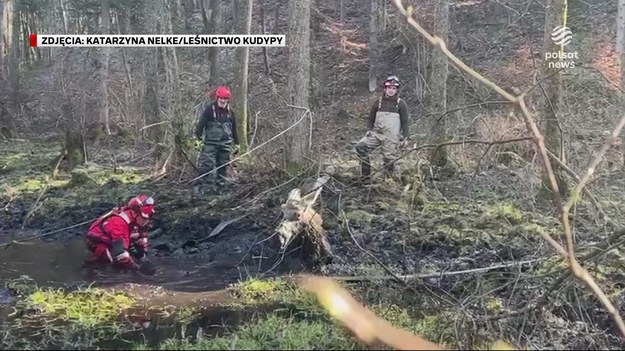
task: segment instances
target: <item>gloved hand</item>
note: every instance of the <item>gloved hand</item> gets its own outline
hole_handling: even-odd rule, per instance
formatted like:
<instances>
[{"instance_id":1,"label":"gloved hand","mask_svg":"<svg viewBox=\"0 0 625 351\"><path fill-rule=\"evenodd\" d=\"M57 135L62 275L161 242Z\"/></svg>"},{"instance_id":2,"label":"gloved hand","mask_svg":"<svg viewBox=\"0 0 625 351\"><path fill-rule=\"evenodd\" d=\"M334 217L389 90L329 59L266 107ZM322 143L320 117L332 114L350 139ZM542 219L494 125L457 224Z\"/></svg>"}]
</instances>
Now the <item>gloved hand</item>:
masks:
<instances>
[{"instance_id":1,"label":"gloved hand","mask_svg":"<svg viewBox=\"0 0 625 351\"><path fill-rule=\"evenodd\" d=\"M203 148L203 144L202 140L198 140L196 139L194 143L194 147L197 151L201 151Z\"/></svg>"},{"instance_id":2,"label":"gloved hand","mask_svg":"<svg viewBox=\"0 0 625 351\"><path fill-rule=\"evenodd\" d=\"M136 257L139 259L145 259L147 255L148 251L149 244L148 243L147 237L144 237L139 239L134 242L134 246L136 251Z\"/></svg>"}]
</instances>

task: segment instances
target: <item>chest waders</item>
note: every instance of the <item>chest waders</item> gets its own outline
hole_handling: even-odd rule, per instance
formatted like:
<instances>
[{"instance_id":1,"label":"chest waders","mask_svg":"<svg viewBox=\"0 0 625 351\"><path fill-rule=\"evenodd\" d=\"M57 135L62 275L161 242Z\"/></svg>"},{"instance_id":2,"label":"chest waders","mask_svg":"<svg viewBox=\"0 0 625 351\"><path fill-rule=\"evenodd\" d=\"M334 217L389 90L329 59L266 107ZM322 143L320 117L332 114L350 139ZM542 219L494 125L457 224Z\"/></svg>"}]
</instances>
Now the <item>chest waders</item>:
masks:
<instances>
[{"instance_id":1,"label":"chest waders","mask_svg":"<svg viewBox=\"0 0 625 351\"><path fill-rule=\"evenodd\" d=\"M371 170L370 157L370 153L376 148L381 147L385 169L387 175L392 175L395 169L393 161L397 158L401 124L399 110L399 106L400 98L397 99L396 108L397 112L379 111L383 102L381 97L378 103L378 112L376 112L374 127L373 131L367 133L356 145L356 149L360 162L360 169L361 175L364 179L369 180Z\"/></svg>"},{"instance_id":2,"label":"chest waders","mask_svg":"<svg viewBox=\"0 0 625 351\"><path fill-rule=\"evenodd\" d=\"M232 151L233 131L233 126L230 120L230 109L228 106L227 117L224 122L220 122L217 117L216 106L212 106L213 120L209 121L206 126L204 132L204 147L198 158L198 170L203 174L212 171L217 168L230 161L230 155ZM206 175L203 179L209 186L214 187L219 184L223 184L226 173L226 167L221 167L216 172ZM194 188L195 195L201 195L200 190L200 184L198 181Z\"/></svg>"}]
</instances>

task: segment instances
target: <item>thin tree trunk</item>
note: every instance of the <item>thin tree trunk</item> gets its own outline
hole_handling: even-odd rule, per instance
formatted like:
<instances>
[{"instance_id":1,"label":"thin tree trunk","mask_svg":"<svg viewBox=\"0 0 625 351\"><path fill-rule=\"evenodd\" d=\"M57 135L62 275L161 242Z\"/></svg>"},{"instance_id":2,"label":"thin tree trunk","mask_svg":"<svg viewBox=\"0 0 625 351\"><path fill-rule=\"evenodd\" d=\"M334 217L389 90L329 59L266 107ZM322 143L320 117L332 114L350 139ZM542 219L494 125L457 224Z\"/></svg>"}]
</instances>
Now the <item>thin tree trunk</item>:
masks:
<instances>
[{"instance_id":1,"label":"thin tree trunk","mask_svg":"<svg viewBox=\"0 0 625 351\"><path fill-rule=\"evenodd\" d=\"M619 54L620 62L620 82L621 88L625 88L625 0L619 0L618 3L617 28L617 42L616 49ZM625 136L621 136L621 148L623 156L623 169L625 169ZM625 107L625 96L623 96L621 104Z\"/></svg>"},{"instance_id":2,"label":"thin tree trunk","mask_svg":"<svg viewBox=\"0 0 625 351\"><path fill-rule=\"evenodd\" d=\"M291 0L288 4L288 27L287 32L290 38L290 43L288 46L288 85L287 90L289 104L305 108L309 108L310 88L310 0ZM308 138L307 127L308 123L302 122L290 134L290 149L288 160L293 163L300 164L304 161L307 153L307 142ZM294 108L293 107L291 120L295 123L302 117L303 110Z\"/></svg>"},{"instance_id":3,"label":"thin tree trunk","mask_svg":"<svg viewBox=\"0 0 625 351\"><path fill-rule=\"evenodd\" d=\"M5 37L6 33L5 26L5 2L0 0L0 81L4 81L5 63L5 54L6 48Z\"/></svg>"},{"instance_id":4,"label":"thin tree trunk","mask_svg":"<svg viewBox=\"0 0 625 351\"><path fill-rule=\"evenodd\" d=\"M432 55L432 75L430 84L432 88L431 99L432 110L438 115L446 111L447 93L448 63L448 58L439 50L431 51ZM433 34L439 37L446 43L448 39L449 19L449 0L437 0L436 11L436 17ZM447 140L446 121L446 117L438 118L434 121L432 128L433 143L443 143ZM448 160L447 149L443 146L432 151L431 158L431 163L438 166L442 166L446 165Z\"/></svg>"},{"instance_id":5,"label":"thin tree trunk","mask_svg":"<svg viewBox=\"0 0 625 351\"><path fill-rule=\"evenodd\" d=\"M219 53L220 49L217 47L209 47L208 58L210 63L209 78L209 85L214 86L218 84L220 78L219 59ZM211 0L210 34L216 34L220 32L223 28L222 23L221 8L220 4L221 0Z\"/></svg>"},{"instance_id":6,"label":"thin tree trunk","mask_svg":"<svg viewBox=\"0 0 625 351\"><path fill-rule=\"evenodd\" d=\"M19 22L20 15L16 8L15 0L9 1L10 9L9 13L10 17L10 34L9 53L10 61L9 68L10 84L12 91L13 102L16 106L19 102L18 95L19 87L19 76L20 78L19 68L20 52L19 54L20 46L19 36L20 32L20 20Z\"/></svg>"},{"instance_id":7,"label":"thin tree trunk","mask_svg":"<svg viewBox=\"0 0 625 351\"><path fill-rule=\"evenodd\" d=\"M377 38L378 28L377 24L378 20L378 0L371 0L370 3L371 6L370 11L369 43L369 81L369 91L374 92L377 87L377 59L376 61L377 53Z\"/></svg>"},{"instance_id":8,"label":"thin tree trunk","mask_svg":"<svg viewBox=\"0 0 625 351\"><path fill-rule=\"evenodd\" d=\"M235 50L235 78L233 102L233 107L237 121L239 139L242 150L247 150L248 109L247 105L248 85L249 53L249 47L237 47ZM253 0L236 0L241 2L238 7L239 15L238 32L243 35L250 34L252 21Z\"/></svg>"},{"instance_id":9,"label":"thin tree trunk","mask_svg":"<svg viewBox=\"0 0 625 351\"><path fill-rule=\"evenodd\" d=\"M339 19L341 24L345 24L345 11L344 0L339 0L339 13L340 19Z\"/></svg>"},{"instance_id":10,"label":"thin tree trunk","mask_svg":"<svg viewBox=\"0 0 625 351\"><path fill-rule=\"evenodd\" d=\"M110 48L102 47L100 49L100 58L98 79L100 83L99 87L100 99L99 98L100 106L100 114L99 123L107 135L111 135L109 116L108 87L109 59L110 57ZM110 34L110 15L109 0L101 0L101 33L106 34Z\"/></svg>"},{"instance_id":11,"label":"thin tree trunk","mask_svg":"<svg viewBox=\"0 0 625 351\"><path fill-rule=\"evenodd\" d=\"M261 25L261 32L263 35L267 34L266 27L266 17L265 4L263 0L260 0ZM263 53L263 57L265 68L266 74L268 75L271 73L269 65L269 59L267 47L263 47L262 49Z\"/></svg>"},{"instance_id":12,"label":"thin tree trunk","mask_svg":"<svg viewBox=\"0 0 625 351\"><path fill-rule=\"evenodd\" d=\"M544 112L543 132L545 137L545 144L546 148L556 155L564 162L566 162L564 153L561 127L558 118L562 109L562 77L560 72L556 67L550 67L548 60L543 62L543 77L550 77L544 81L544 87L547 97L543 108ZM551 38L551 32L557 25L563 25L565 0L547 0L543 47L543 52L555 52L560 51L562 47L554 43ZM562 196L567 195L566 183L560 166L556 163L552 161L552 168L555 174L559 190ZM546 189L551 189L550 182L548 175L545 170L543 177L543 183Z\"/></svg>"}]
</instances>

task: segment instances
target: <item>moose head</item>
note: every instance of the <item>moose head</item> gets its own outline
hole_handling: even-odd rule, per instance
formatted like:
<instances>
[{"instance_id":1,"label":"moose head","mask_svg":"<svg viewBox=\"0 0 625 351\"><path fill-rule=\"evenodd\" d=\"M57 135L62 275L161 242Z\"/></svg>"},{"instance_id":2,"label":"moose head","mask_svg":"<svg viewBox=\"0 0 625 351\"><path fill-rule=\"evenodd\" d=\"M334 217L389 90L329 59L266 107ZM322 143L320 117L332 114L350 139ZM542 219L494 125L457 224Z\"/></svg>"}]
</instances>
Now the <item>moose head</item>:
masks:
<instances>
[{"instance_id":1,"label":"moose head","mask_svg":"<svg viewBox=\"0 0 625 351\"><path fill-rule=\"evenodd\" d=\"M321 216L313 207L321 192L322 187L319 187L316 191L302 197L301 192L298 188L291 190L285 203L281 205L283 217L277 229L277 233L281 244L281 250L285 249L292 241L296 237L300 235L307 235L316 237L323 234L323 230L322 226L323 222Z\"/></svg>"}]
</instances>

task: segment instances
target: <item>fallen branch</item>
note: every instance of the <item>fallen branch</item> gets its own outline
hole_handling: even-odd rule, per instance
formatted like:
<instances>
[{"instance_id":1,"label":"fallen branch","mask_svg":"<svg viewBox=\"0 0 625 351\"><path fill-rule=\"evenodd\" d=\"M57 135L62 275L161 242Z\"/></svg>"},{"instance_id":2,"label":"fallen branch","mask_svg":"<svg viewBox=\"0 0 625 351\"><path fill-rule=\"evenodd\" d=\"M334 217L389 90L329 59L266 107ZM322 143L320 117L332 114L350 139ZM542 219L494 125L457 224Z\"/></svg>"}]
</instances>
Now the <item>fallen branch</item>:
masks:
<instances>
[{"instance_id":1,"label":"fallen branch","mask_svg":"<svg viewBox=\"0 0 625 351\"><path fill-rule=\"evenodd\" d=\"M525 102L525 93L515 96L509 93L468 66L449 51L446 46L445 42L438 37L431 35L416 22L412 16L413 10L412 6L405 8L400 0L394 0L393 4L404 17L410 25L435 47L442 51L447 58L460 69L503 97L508 101L516 105L524 118L527 129L533 135L533 139L539 150L552 190L554 204L558 212L560 221L562 225L566 243L566 251L554 240L548 234L542 235L567 261L573 275L587 286L596 296L613 319L623 337L625 337L625 324L618 311L585 268L581 266L575 257L574 243L569 220L569 210L586 183L594 171L601 158L625 124L625 115L621 120L613 132L611 137L598 152L581 181L575 188L573 194L565 206L562 202L558 185L544 141L544 137L540 132L529 111Z\"/></svg>"},{"instance_id":2,"label":"fallen branch","mask_svg":"<svg viewBox=\"0 0 625 351\"><path fill-rule=\"evenodd\" d=\"M371 311L354 299L351 294L334 281L328 278L315 276L299 276L295 279L300 287L316 296L323 306L332 316L340 321L364 343L371 345L381 342L396 349L403 350L444 350L442 346L431 342L409 332L395 327L390 323L378 317Z\"/></svg>"},{"instance_id":3,"label":"fallen branch","mask_svg":"<svg viewBox=\"0 0 625 351\"><path fill-rule=\"evenodd\" d=\"M244 214L229 220L220 222L220 224L213 229L209 235L204 238L201 239L197 242L203 242L219 234L224 229L229 225L247 216L247 214Z\"/></svg>"},{"instance_id":4,"label":"fallen branch","mask_svg":"<svg viewBox=\"0 0 625 351\"><path fill-rule=\"evenodd\" d=\"M61 153L51 173L50 177L46 179L46 181L30 211L26 215L23 220L22 225L22 229L24 229L29 219L35 212L39 208L38 206L41 199L45 193L48 189L53 178L57 175L60 165L62 161L67 155L67 148L64 148Z\"/></svg>"},{"instance_id":5,"label":"fallen branch","mask_svg":"<svg viewBox=\"0 0 625 351\"><path fill-rule=\"evenodd\" d=\"M483 267L458 271L444 272L425 273L405 275L381 276L330 276L331 279L341 281L366 281L383 280L381 281L397 279L403 282L413 279L442 278L442 277L465 274L485 272L497 269L524 265L546 260L545 258L536 259L516 262L512 262L488 267Z\"/></svg>"}]
</instances>

